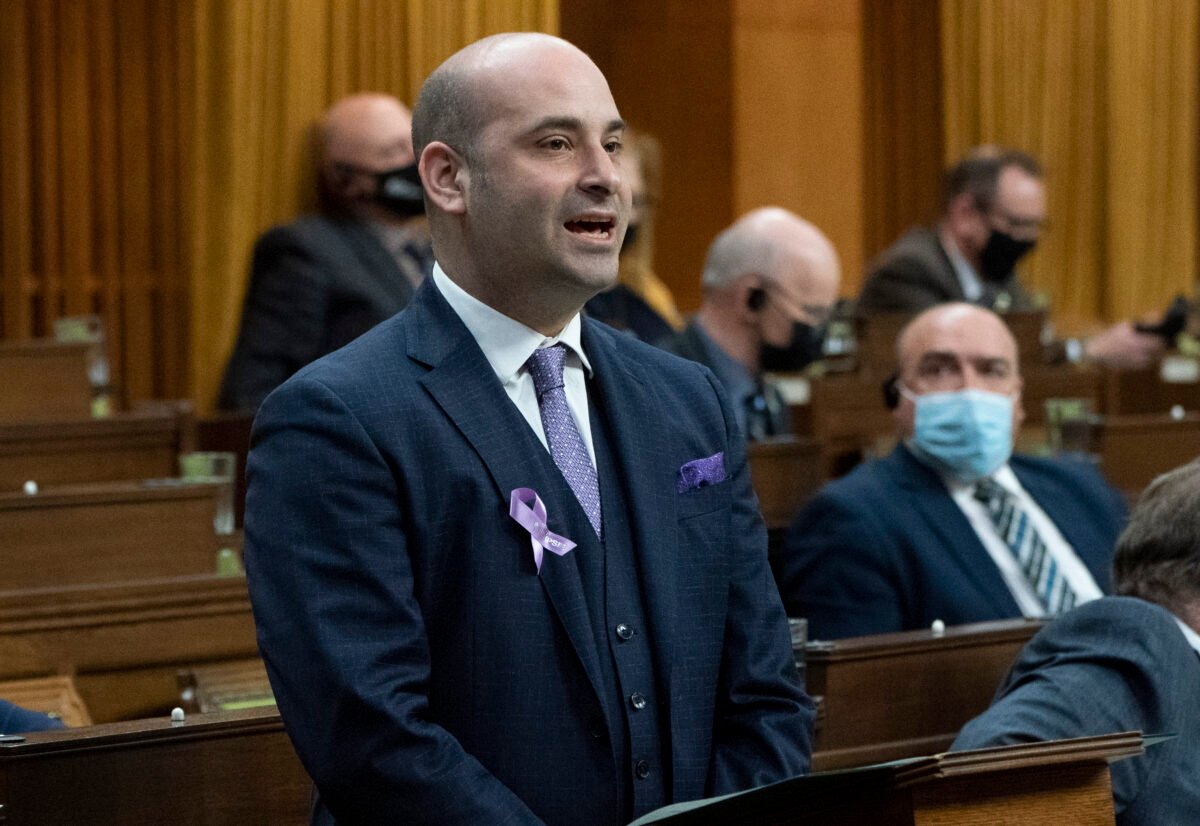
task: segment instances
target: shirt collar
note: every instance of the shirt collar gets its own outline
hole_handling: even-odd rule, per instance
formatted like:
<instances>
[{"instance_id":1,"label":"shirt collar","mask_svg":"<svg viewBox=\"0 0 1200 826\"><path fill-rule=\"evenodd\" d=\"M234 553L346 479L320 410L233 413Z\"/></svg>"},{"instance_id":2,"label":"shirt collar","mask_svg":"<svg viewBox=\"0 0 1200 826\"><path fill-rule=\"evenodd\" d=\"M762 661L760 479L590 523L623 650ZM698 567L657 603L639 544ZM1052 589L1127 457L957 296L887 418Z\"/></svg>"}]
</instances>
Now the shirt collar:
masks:
<instances>
[{"instance_id":1,"label":"shirt collar","mask_svg":"<svg viewBox=\"0 0 1200 826\"><path fill-rule=\"evenodd\" d=\"M1177 616L1172 615L1188 643L1199 655L1200 653L1200 635Z\"/></svg>"},{"instance_id":2,"label":"shirt collar","mask_svg":"<svg viewBox=\"0 0 1200 826\"><path fill-rule=\"evenodd\" d=\"M939 231L939 240L951 263L964 295L965 300L969 302L975 302L984 294L984 288L979 276L962 254L955 242L946 231Z\"/></svg>"},{"instance_id":3,"label":"shirt collar","mask_svg":"<svg viewBox=\"0 0 1200 826\"><path fill-rule=\"evenodd\" d=\"M577 311L558 336L548 337L507 316L471 295L450 278L435 261L432 274L434 284L473 336L501 382L506 383L515 380L534 351L561 342L575 355L588 376L592 376L592 369L581 344L581 317Z\"/></svg>"}]
</instances>

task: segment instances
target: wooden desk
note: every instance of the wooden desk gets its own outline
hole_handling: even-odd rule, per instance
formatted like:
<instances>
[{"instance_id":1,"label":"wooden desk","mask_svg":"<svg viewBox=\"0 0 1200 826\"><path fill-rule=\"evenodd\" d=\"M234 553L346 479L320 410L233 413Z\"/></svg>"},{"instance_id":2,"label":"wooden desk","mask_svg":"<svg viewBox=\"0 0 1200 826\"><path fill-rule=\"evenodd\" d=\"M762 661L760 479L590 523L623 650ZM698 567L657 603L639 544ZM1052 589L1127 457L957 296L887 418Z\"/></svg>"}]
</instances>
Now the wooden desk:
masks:
<instances>
[{"instance_id":1,"label":"wooden desk","mask_svg":"<svg viewBox=\"0 0 1200 826\"><path fill-rule=\"evenodd\" d=\"M769 530L785 530L799 509L820 486L824 480L822 452L820 444L811 438L797 437L749 444L748 456L751 476L755 492L758 496L760 509Z\"/></svg>"},{"instance_id":2,"label":"wooden desk","mask_svg":"<svg viewBox=\"0 0 1200 826\"><path fill-rule=\"evenodd\" d=\"M964 724L987 708L1017 654L1042 624L1034 621L1011 620L950 627L940 637L927 630L853 638L827 643L810 643L805 652L807 691L821 698L814 742L814 770L845 768L944 751Z\"/></svg>"},{"instance_id":3,"label":"wooden desk","mask_svg":"<svg viewBox=\"0 0 1200 826\"><path fill-rule=\"evenodd\" d=\"M27 709L44 713L55 717L72 727L91 725L92 721L85 704L79 695L71 677L63 675L50 676L17 680L0 681L0 698Z\"/></svg>"},{"instance_id":4,"label":"wooden desk","mask_svg":"<svg viewBox=\"0 0 1200 826\"><path fill-rule=\"evenodd\" d=\"M242 577L190 576L110 585L0 592L0 680L59 673L71 674L95 721L106 722L167 713L179 703L178 672L190 666L258 657L258 652L246 583Z\"/></svg>"},{"instance_id":5,"label":"wooden desk","mask_svg":"<svg viewBox=\"0 0 1200 826\"><path fill-rule=\"evenodd\" d=\"M1200 455L1200 413L1191 413L1178 420L1164 414L1151 414L1120 416L1106 416L1101 424L1099 436L1101 467L1109 483L1134 497L1157 476L1190 461Z\"/></svg>"},{"instance_id":6,"label":"wooden desk","mask_svg":"<svg viewBox=\"0 0 1200 826\"><path fill-rule=\"evenodd\" d=\"M56 488L30 497L20 493L0 493L0 548L4 548L4 577L2 587L6 590L107 582L122 582L153 577L215 572L219 542L213 527L219 489L217 485L177 482L155 486L128 481Z\"/></svg>"},{"instance_id":7,"label":"wooden desk","mask_svg":"<svg viewBox=\"0 0 1200 826\"><path fill-rule=\"evenodd\" d=\"M92 390L88 375L89 353L92 345L88 343L63 344L47 340L0 343L0 423L75 420L87 418L91 415Z\"/></svg>"},{"instance_id":8,"label":"wooden desk","mask_svg":"<svg viewBox=\"0 0 1200 826\"><path fill-rule=\"evenodd\" d=\"M722 826L733 823L761 826L973 826L1111 826L1114 822L1114 808L1108 764L1123 759L1136 758L1145 752L1140 732L1122 732L1100 736L931 755L899 764L882 765L848 772L816 773L765 786L748 793L722 797L675 815L650 815L664 826Z\"/></svg>"},{"instance_id":9,"label":"wooden desk","mask_svg":"<svg viewBox=\"0 0 1200 826\"><path fill-rule=\"evenodd\" d=\"M1030 424L1041 424L1045 422L1045 401L1051 398L1083 398L1091 402L1093 410L1099 410L1103 403L1103 373L1092 368L1067 364L1055 365L1023 364L1021 370L1024 383L1022 398L1026 415L1026 422Z\"/></svg>"},{"instance_id":10,"label":"wooden desk","mask_svg":"<svg viewBox=\"0 0 1200 826\"><path fill-rule=\"evenodd\" d=\"M204 713L268 706L274 706L275 702L263 661L258 658L198 666L179 672L179 683L183 700L191 706L191 710Z\"/></svg>"},{"instance_id":11,"label":"wooden desk","mask_svg":"<svg viewBox=\"0 0 1200 826\"><path fill-rule=\"evenodd\" d=\"M1160 364L1144 370L1105 371L1103 387L1104 397L1103 412L1110 415L1149 414L1166 414L1173 406L1178 405L1189 411L1200 410L1200 382L1164 382L1160 375Z\"/></svg>"},{"instance_id":12,"label":"wooden desk","mask_svg":"<svg viewBox=\"0 0 1200 826\"><path fill-rule=\"evenodd\" d=\"M140 826L169 823L173 826L244 826L248 824L307 824L311 783L294 752L276 712L265 709L192 716L181 725L173 725L164 717L63 731L29 734L23 743L0 746L0 802L6 826Z\"/></svg>"},{"instance_id":13,"label":"wooden desk","mask_svg":"<svg viewBox=\"0 0 1200 826\"><path fill-rule=\"evenodd\" d=\"M0 424L0 492L19 492L27 480L34 480L42 487L69 484L172 477L178 475L177 455L190 447L188 432L188 414L178 407L157 406L102 419L83 418L67 421Z\"/></svg>"}]
</instances>

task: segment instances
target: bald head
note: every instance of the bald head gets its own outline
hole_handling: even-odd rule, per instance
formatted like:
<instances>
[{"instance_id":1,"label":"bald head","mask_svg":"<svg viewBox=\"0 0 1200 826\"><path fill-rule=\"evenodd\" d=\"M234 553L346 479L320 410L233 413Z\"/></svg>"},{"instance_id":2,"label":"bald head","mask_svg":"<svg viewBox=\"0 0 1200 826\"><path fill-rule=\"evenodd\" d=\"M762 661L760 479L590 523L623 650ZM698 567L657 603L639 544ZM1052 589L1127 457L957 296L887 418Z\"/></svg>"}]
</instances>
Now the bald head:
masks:
<instances>
[{"instance_id":1,"label":"bald head","mask_svg":"<svg viewBox=\"0 0 1200 826\"><path fill-rule=\"evenodd\" d=\"M1017 431L1024 416L1020 401L1021 382L1016 342L1003 320L991 311L967 303L947 303L926 310L908 323L896 339L900 381L910 394L919 396L928 393L978 389L1012 397L1014 401L1013 433ZM910 437L913 431L914 402L905 394L895 412L901 434Z\"/></svg>"},{"instance_id":2,"label":"bald head","mask_svg":"<svg viewBox=\"0 0 1200 826\"><path fill-rule=\"evenodd\" d=\"M326 111L320 122L320 132L323 161L328 164L345 164L375 171L381 171L412 163L414 157L411 137L412 123L410 111L397 98L377 93L359 93L339 100Z\"/></svg>"},{"instance_id":3,"label":"bald head","mask_svg":"<svg viewBox=\"0 0 1200 826\"><path fill-rule=\"evenodd\" d=\"M835 300L840 279L840 266L836 252L826 236L813 224L782 208L767 207L751 211L718 236L709 249L702 280L704 288L718 290L732 285L743 275L756 274L770 284L779 284L795 292L801 303L828 306Z\"/></svg>"},{"instance_id":4,"label":"bald head","mask_svg":"<svg viewBox=\"0 0 1200 826\"><path fill-rule=\"evenodd\" d=\"M413 114L413 137L415 153L418 159L429 143L436 141L449 145L471 160L478 160L476 142L498 101L504 98L503 85L512 72L524 72L536 64L536 52L567 51L591 62L581 50L560 38L538 33L505 33L487 37L468 45L451 56L429 75L423 84Z\"/></svg>"}]
</instances>

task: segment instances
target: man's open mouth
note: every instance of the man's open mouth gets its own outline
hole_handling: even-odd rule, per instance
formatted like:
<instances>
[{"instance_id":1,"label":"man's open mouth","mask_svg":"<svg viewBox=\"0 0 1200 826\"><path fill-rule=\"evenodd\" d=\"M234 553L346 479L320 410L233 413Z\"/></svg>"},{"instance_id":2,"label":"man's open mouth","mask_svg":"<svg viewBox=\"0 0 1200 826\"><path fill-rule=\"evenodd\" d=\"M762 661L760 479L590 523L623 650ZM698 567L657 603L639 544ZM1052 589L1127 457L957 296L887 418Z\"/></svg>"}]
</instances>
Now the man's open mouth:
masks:
<instances>
[{"instance_id":1,"label":"man's open mouth","mask_svg":"<svg viewBox=\"0 0 1200 826\"><path fill-rule=\"evenodd\" d=\"M593 238L606 240L614 237L616 223L614 219L594 218L581 218L564 223L567 230L573 233Z\"/></svg>"}]
</instances>

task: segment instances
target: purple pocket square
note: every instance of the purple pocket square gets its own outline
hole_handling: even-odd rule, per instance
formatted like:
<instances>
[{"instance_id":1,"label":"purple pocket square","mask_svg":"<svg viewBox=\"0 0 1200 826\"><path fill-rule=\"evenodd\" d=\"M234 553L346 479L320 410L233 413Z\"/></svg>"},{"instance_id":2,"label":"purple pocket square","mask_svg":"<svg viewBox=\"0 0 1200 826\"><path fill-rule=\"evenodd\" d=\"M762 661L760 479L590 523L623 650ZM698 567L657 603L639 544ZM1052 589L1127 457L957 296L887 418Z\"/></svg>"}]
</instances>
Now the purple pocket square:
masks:
<instances>
[{"instance_id":1,"label":"purple pocket square","mask_svg":"<svg viewBox=\"0 0 1200 826\"><path fill-rule=\"evenodd\" d=\"M708 457L692 460L683 464L679 470L677 485L677 492L681 494L710 485L715 485L725 480L724 455L722 451Z\"/></svg>"}]
</instances>

